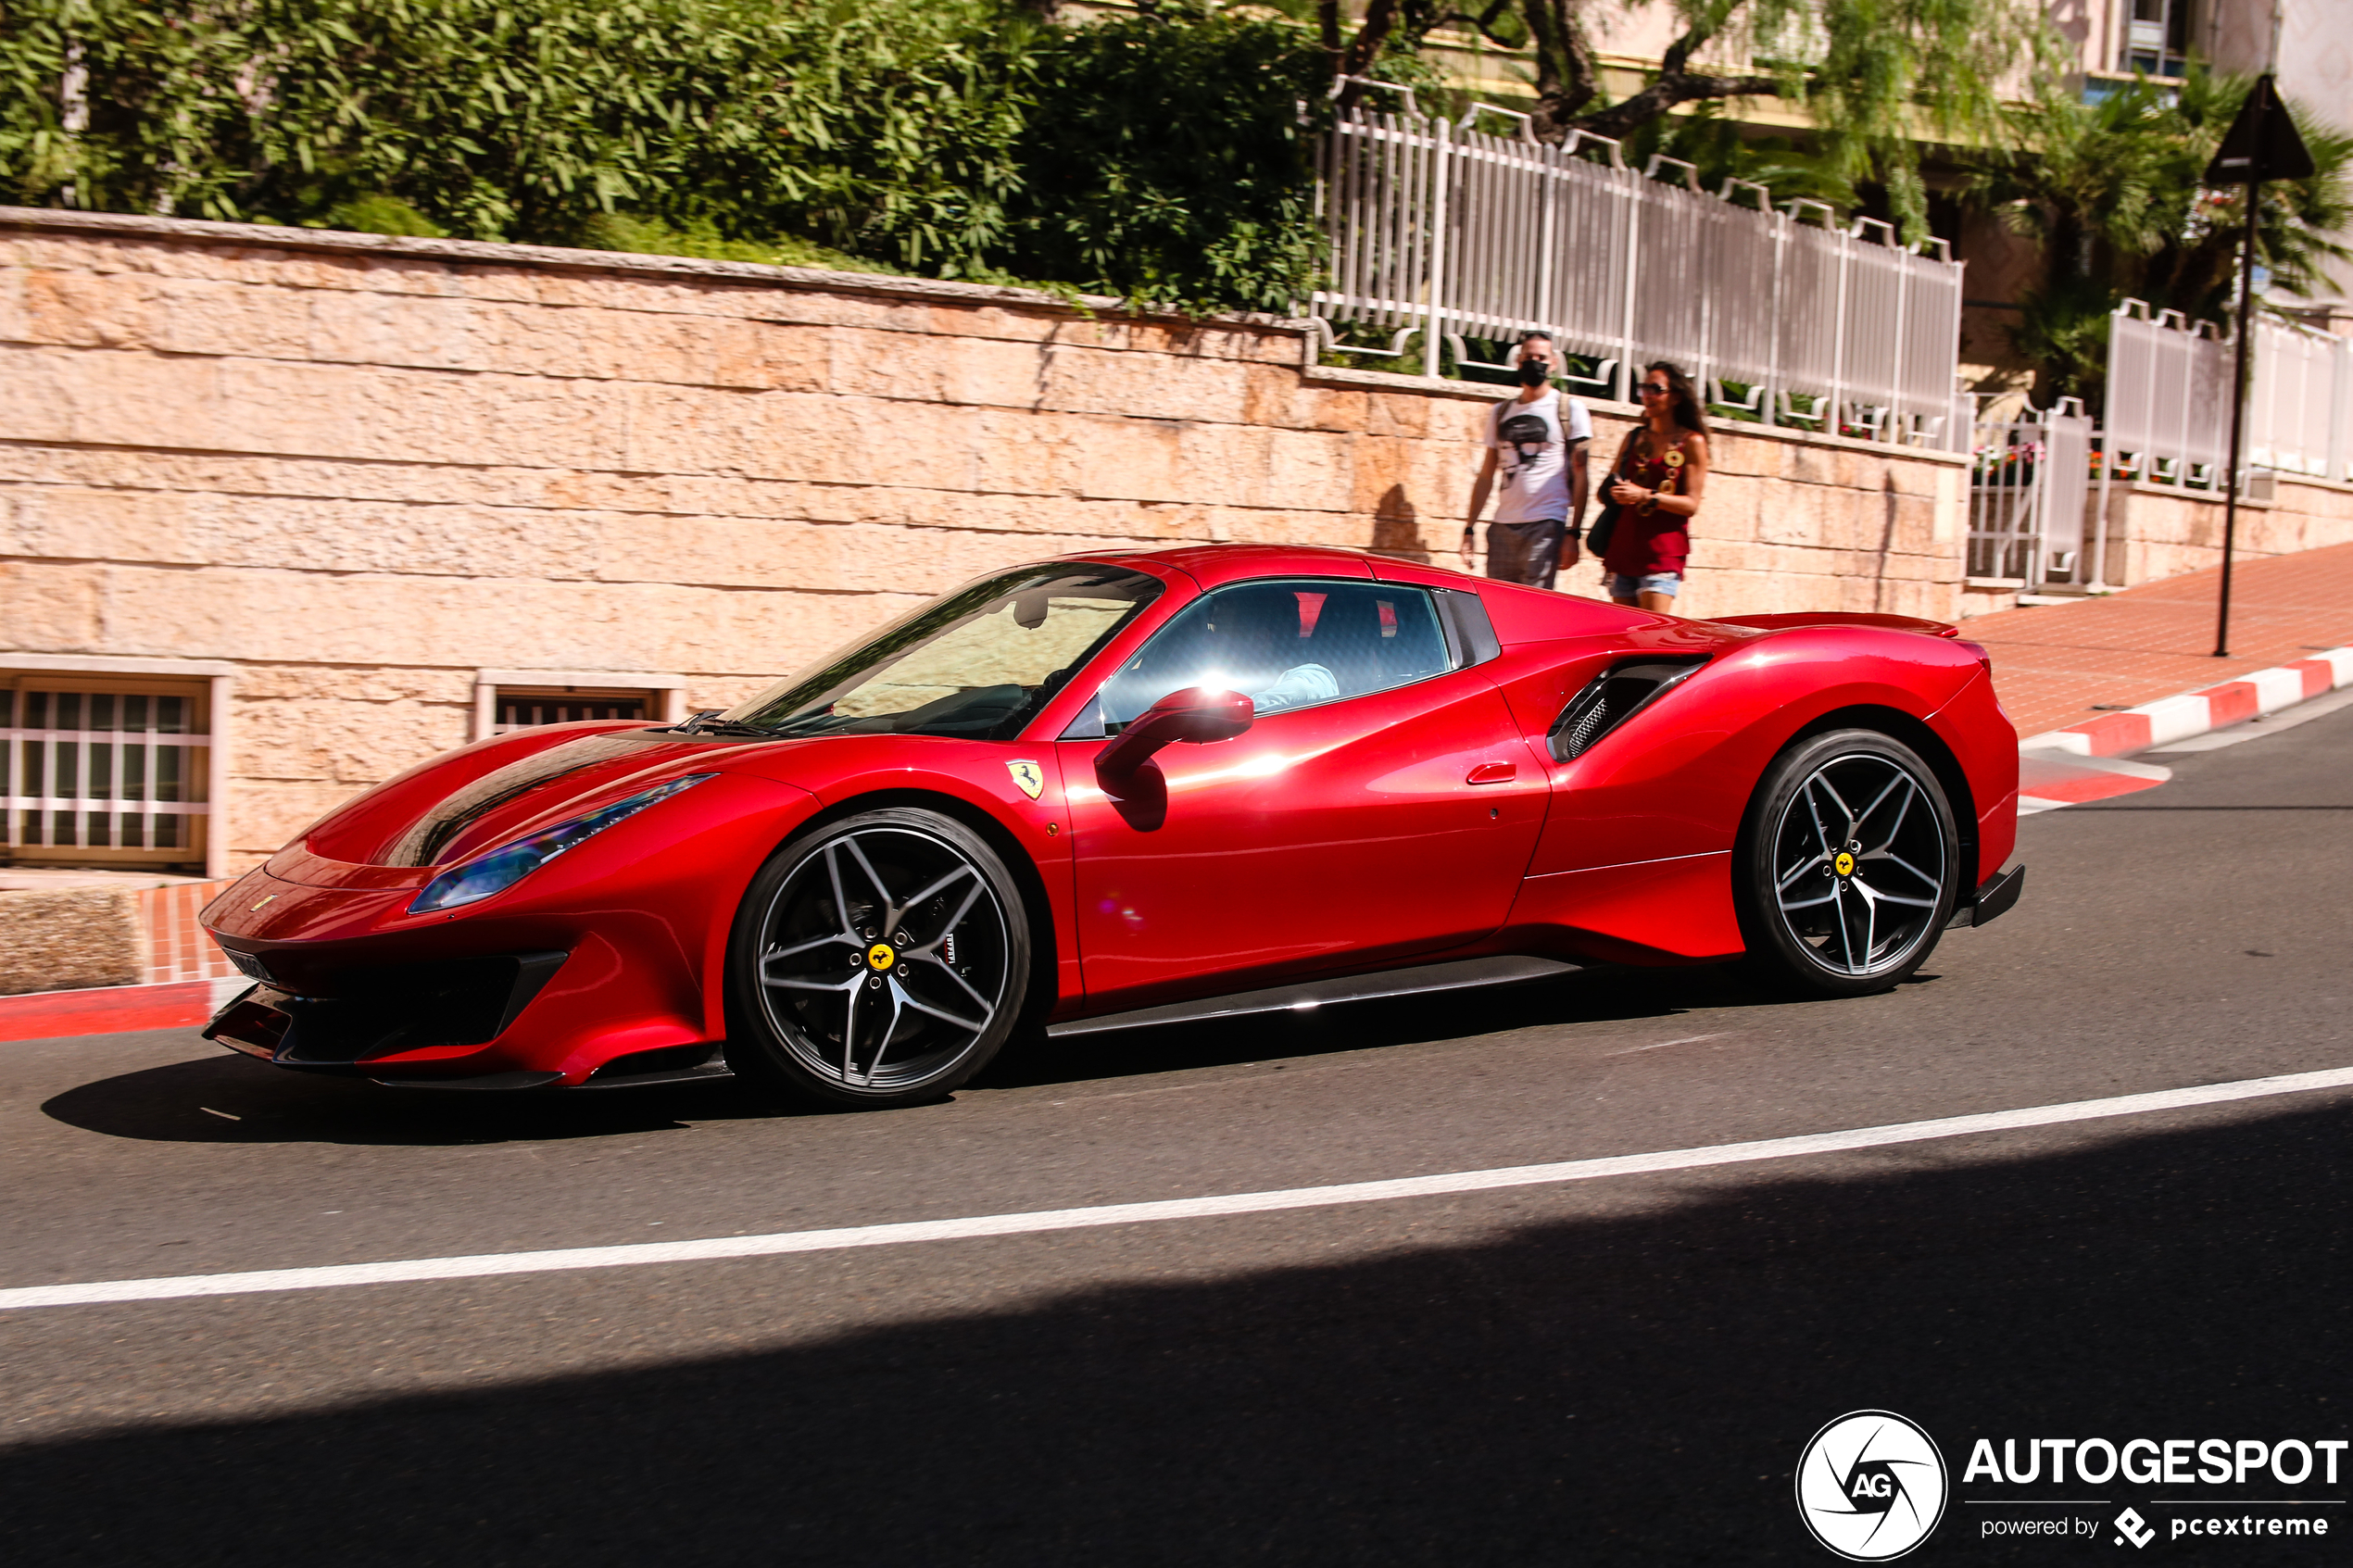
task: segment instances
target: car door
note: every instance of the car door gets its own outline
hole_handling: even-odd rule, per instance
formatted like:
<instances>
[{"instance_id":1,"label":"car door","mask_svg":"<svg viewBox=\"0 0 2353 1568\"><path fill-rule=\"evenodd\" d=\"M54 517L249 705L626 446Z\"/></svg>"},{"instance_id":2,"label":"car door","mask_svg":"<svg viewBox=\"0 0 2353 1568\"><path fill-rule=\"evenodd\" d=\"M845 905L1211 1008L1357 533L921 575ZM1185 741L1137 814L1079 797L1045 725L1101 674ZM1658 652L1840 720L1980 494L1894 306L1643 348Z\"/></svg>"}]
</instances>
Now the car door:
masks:
<instances>
[{"instance_id":1,"label":"car door","mask_svg":"<svg viewBox=\"0 0 2353 1568\"><path fill-rule=\"evenodd\" d=\"M1502 924L1542 826L1547 776L1495 686L1465 662L1428 589L1365 580L1288 579L1234 584L1190 604L1114 673L1059 746L1073 831L1081 962L1089 1004L1113 997L1149 1002L1243 988L1255 982L1436 951L1480 937ZM1247 692L1260 708L1250 730L1231 741L1164 746L1146 767L1145 786L1106 790L1092 768L1103 738L1170 691L1200 684Z\"/></svg>"}]
</instances>

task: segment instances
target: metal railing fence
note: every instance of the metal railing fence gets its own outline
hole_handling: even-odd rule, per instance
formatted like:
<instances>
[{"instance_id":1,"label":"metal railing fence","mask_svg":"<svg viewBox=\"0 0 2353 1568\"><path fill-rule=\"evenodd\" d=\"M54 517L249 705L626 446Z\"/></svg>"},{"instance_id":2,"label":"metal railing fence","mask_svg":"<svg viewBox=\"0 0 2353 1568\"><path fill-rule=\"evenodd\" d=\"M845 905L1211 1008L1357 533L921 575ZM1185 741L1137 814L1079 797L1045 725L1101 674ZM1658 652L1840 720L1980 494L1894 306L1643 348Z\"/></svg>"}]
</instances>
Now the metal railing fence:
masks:
<instances>
[{"instance_id":1,"label":"metal railing fence","mask_svg":"<svg viewBox=\"0 0 2353 1568\"><path fill-rule=\"evenodd\" d=\"M2064 398L2050 411L2025 410L2019 419L1975 424L1970 475L1967 572L1969 577L2013 582L2031 588L2080 578L2094 427L2075 398Z\"/></svg>"},{"instance_id":2,"label":"metal railing fence","mask_svg":"<svg viewBox=\"0 0 2353 1568\"><path fill-rule=\"evenodd\" d=\"M2145 302L2128 298L2111 316L2108 362L2106 427L2112 477L2200 488L2220 488L2226 480L2234 352L2233 339L2170 309L2152 315ZM2243 462L2249 469L2290 472L2339 481L2353 477L2353 341L2286 323L2259 322L2255 329Z\"/></svg>"},{"instance_id":3,"label":"metal railing fence","mask_svg":"<svg viewBox=\"0 0 2353 1568\"><path fill-rule=\"evenodd\" d=\"M1418 335L1423 362L1435 373L1450 348L1455 366L1470 365L1466 338L1504 342L1529 331L1550 331L1566 350L1601 362L1587 384L1606 396L1625 397L1630 370L1657 358L1678 362L1720 404L1730 382L1747 389L1738 407L1770 423L1957 451L1969 437L1968 402L1956 396L1962 274L1941 239L1933 256L1899 246L1889 226L1868 218L1838 229L1828 207L1800 200L1776 211L1766 188L1730 181L1719 195L1702 192L1690 167L1657 157L1641 173L1625 165L1617 143L1576 133L1561 147L1536 142L1520 113L1477 105L1457 123L1421 115L1409 90L1401 107L1344 109L1322 149L1317 198L1330 249L1330 276L1312 297L1311 313L1329 324L1387 332L1388 347L1348 345L1353 352L1402 358ZM1495 135L1477 128L1482 115L1517 121L1516 135Z\"/></svg>"}]
</instances>

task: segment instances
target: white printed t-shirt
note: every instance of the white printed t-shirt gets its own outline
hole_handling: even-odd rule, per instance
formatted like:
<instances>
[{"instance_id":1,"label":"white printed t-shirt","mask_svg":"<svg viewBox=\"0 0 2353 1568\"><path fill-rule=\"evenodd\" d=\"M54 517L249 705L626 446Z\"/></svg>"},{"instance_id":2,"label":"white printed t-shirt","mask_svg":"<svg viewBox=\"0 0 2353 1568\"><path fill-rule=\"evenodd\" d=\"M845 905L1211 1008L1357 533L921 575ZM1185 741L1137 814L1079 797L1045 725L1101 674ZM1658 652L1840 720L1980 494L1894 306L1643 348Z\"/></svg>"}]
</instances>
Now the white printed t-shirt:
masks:
<instances>
[{"instance_id":1,"label":"white printed t-shirt","mask_svg":"<svg viewBox=\"0 0 2353 1568\"><path fill-rule=\"evenodd\" d=\"M1486 423L1485 445L1496 450L1501 479L1494 521L1506 524L1567 518L1571 514L1567 458L1570 444L1592 440L1591 418L1583 403L1550 388L1530 403L1509 398L1490 409Z\"/></svg>"}]
</instances>

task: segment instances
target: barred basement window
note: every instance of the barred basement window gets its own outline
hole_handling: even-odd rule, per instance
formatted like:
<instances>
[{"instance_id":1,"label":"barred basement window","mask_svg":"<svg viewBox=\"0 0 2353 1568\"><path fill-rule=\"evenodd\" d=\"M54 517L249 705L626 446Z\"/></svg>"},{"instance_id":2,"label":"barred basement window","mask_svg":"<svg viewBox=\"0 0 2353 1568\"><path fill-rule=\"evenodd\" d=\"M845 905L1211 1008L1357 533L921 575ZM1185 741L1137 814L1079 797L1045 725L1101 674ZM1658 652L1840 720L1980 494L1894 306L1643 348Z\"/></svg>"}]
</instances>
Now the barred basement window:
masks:
<instances>
[{"instance_id":1,"label":"barred basement window","mask_svg":"<svg viewBox=\"0 0 2353 1568\"><path fill-rule=\"evenodd\" d=\"M80 674L0 674L0 860L19 865L146 866L201 865L205 859L209 741L208 684Z\"/></svg>"},{"instance_id":2,"label":"barred basement window","mask_svg":"<svg viewBox=\"0 0 2353 1568\"><path fill-rule=\"evenodd\" d=\"M661 711L657 695L642 689L572 687L522 688L499 686L496 694L494 734L505 734L521 728L598 720L648 720Z\"/></svg>"}]
</instances>

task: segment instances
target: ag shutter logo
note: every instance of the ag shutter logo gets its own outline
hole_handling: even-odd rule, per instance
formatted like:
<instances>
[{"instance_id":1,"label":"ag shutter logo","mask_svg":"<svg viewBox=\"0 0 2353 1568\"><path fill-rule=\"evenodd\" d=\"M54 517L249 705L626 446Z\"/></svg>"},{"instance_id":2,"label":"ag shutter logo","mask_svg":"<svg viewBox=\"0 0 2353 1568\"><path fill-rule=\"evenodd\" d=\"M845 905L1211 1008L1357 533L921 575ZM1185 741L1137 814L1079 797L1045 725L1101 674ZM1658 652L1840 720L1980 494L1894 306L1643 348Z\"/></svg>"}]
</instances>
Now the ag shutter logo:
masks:
<instances>
[{"instance_id":1,"label":"ag shutter logo","mask_svg":"<svg viewBox=\"0 0 2353 1568\"><path fill-rule=\"evenodd\" d=\"M1796 1474L1796 1500L1801 1518L1821 1545L1849 1562L1883 1562L1904 1555L1931 1535L1944 1512L1949 1483L1942 1455L1925 1431L1906 1418L1885 1411L1859 1411L1840 1417L1822 1427L1806 1446Z\"/></svg>"}]
</instances>

